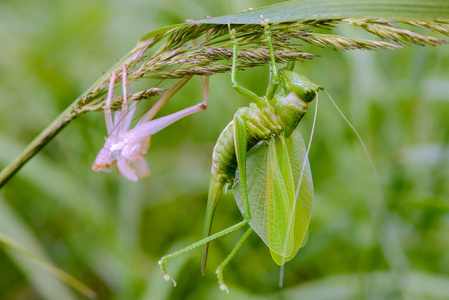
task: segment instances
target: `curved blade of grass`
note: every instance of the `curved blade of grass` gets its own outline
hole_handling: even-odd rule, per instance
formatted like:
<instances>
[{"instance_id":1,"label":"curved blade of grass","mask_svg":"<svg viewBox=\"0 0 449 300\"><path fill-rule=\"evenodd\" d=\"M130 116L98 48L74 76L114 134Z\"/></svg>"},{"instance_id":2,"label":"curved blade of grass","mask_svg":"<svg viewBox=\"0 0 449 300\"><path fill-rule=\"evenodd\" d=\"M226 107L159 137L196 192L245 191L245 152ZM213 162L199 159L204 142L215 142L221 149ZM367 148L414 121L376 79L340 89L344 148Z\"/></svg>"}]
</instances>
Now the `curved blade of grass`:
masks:
<instances>
[{"instance_id":1,"label":"curved blade of grass","mask_svg":"<svg viewBox=\"0 0 449 300\"><path fill-rule=\"evenodd\" d=\"M86 296L92 299L96 298L95 292L72 276L66 272L47 261L46 256L38 240L33 235L26 225L19 219L0 196L0 245L4 246L12 250L11 255L16 262L30 279L36 289L45 297L49 299L76 299L67 288L54 280L56 278L50 278L41 272L44 272L35 268L35 263ZM9 237L6 233L10 234L25 241L26 247L20 244L15 240ZM19 252L21 255L17 255Z\"/></svg>"},{"instance_id":2,"label":"curved blade of grass","mask_svg":"<svg viewBox=\"0 0 449 300\"><path fill-rule=\"evenodd\" d=\"M51 201L55 201L57 205L62 204L74 214L84 219L88 220L90 225L99 230L103 224L109 223L108 210L103 204L95 200L99 196L88 189L82 188L80 185L76 184L76 180L71 173L63 169L53 161L45 157L37 157L32 165L20 174L22 179L26 181L44 194ZM24 148L22 143L20 143L14 138L0 134L0 165L5 164Z\"/></svg>"},{"instance_id":3,"label":"curved blade of grass","mask_svg":"<svg viewBox=\"0 0 449 300\"><path fill-rule=\"evenodd\" d=\"M241 13L196 21L193 23L230 24L259 24L261 21L260 15L272 22L279 22L298 21L314 19L332 19L355 18L380 18L400 20L405 19L411 20L416 19L449 19L449 1L445 0L386 0L382 1L366 0L299 0L297 1L292 1L247 11Z\"/></svg>"}]
</instances>

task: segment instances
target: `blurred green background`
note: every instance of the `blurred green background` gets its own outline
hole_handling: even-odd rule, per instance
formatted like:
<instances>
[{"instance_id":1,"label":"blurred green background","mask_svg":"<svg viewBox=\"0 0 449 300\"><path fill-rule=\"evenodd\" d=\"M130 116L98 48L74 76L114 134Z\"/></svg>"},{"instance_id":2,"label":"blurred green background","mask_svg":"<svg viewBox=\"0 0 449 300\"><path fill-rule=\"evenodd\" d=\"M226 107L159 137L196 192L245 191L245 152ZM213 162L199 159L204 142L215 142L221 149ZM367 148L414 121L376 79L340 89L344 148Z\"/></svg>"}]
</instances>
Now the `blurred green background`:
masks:
<instances>
[{"instance_id":1,"label":"blurred green background","mask_svg":"<svg viewBox=\"0 0 449 300\"><path fill-rule=\"evenodd\" d=\"M91 165L106 136L103 112L90 113L75 120L19 172L0 192L0 229L35 253L44 256L95 290L101 299L449 299L449 125L449 47L411 47L396 51L340 52L304 45L304 51L319 54L321 58L297 64L297 70L327 89L363 137L379 173L383 195L383 203L368 161L359 142L325 95L321 92L317 126L309 158L316 188L309 242L285 268L284 287L278 288L279 270L262 241L254 233L225 271L225 279L230 289L230 296L219 290L214 270L231 250L244 230L212 242L206 275L201 277L199 249L167 263L168 272L179 282L176 288L162 279L157 262L160 257L200 239L209 180L211 156L216 139L238 108L248 103L231 88L229 73L211 77L210 106L205 112L186 118L153 136L152 145L146 157L152 168L151 177L132 184L114 171L110 174L92 172ZM0 6L0 169L17 156L33 138L119 58L133 48L139 37L157 28L191 19L234 13L250 7L261 7L275 2L240 0L216 1L145 0L117 1L94 0L58 1L2 0ZM27 258L2 247L0 251L0 299L84 299L82 295L63 284ZM222 198L217 208L213 232L242 220L231 193ZM200 82L195 78L162 111L163 116L201 101ZM238 73L240 83L262 95L266 87L268 70L260 68ZM304 138L309 139L313 116L310 112L299 126ZM367 38L365 33L349 27L338 27L336 33ZM152 86L155 82L149 82L138 87Z\"/></svg>"}]
</instances>

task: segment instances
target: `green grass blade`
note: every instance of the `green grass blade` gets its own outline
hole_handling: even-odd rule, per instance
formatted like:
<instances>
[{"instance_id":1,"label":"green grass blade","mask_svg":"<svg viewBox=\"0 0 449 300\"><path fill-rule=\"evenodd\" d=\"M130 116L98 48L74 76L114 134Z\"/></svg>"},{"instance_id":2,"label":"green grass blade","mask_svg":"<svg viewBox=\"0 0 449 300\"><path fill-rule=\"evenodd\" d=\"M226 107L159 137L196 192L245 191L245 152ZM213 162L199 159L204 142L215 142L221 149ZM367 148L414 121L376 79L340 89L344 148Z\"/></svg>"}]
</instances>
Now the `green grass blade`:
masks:
<instances>
[{"instance_id":1,"label":"green grass blade","mask_svg":"<svg viewBox=\"0 0 449 300\"><path fill-rule=\"evenodd\" d=\"M13 259L26 275L40 294L47 299L77 299L68 288L57 281L57 278L65 282L72 287L91 299L95 298L95 293L88 287L66 272L49 262L43 249L39 242L28 228L5 202L0 197L0 245L5 246L13 251L9 253ZM8 236L8 234L23 241L24 246ZM43 269L54 275L55 277L49 276ZM37 263L41 268L36 268Z\"/></svg>"},{"instance_id":2,"label":"green grass blade","mask_svg":"<svg viewBox=\"0 0 449 300\"><path fill-rule=\"evenodd\" d=\"M107 212L107 207L95 200L97 195L89 189L81 188L78 182L71 173L62 168L52 160L43 156L39 156L34 159L33 164L21 172L20 177L25 180L44 193L51 199L56 201L71 209L73 213L83 218L88 219L92 226L99 227L108 221ZM0 165L5 165L18 153L23 149L24 145L20 143L15 139L2 134L0 134Z\"/></svg>"},{"instance_id":3,"label":"green grass blade","mask_svg":"<svg viewBox=\"0 0 449 300\"><path fill-rule=\"evenodd\" d=\"M195 21L195 23L228 24L226 23L239 24L259 24L261 21L261 15L273 22L280 22L297 21L315 19L368 18L403 19L449 19L449 1L445 0L386 0L382 1L366 0L301 0L297 1L291 1L248 11L242 13Z\"/></svg>"}]
</instances>

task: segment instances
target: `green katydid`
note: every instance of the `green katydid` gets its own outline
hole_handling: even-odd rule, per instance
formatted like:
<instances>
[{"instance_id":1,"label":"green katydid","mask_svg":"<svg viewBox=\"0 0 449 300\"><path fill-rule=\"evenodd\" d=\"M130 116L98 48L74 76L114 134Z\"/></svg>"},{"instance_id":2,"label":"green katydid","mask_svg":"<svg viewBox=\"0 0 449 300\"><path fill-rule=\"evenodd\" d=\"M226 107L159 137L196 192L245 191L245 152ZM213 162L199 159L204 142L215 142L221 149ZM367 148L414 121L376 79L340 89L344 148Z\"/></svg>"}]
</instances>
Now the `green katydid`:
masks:
<instances>
[{"instance_id":1,"label":"green katydid","mask_svg":"<svg viewBox=\"0 0 449 300\"><path fill-rule=\"evenodd\" d=\"M260 97L236 83L235 75L237 67L237 42L235 30L230 31L233 48L232 80L234 88L252 102L249 107L240 108L234 116L233 120L224 130L218 140L213 152L212 175L209 192L204 232L204 239L175 253L163 257L159 262L165 280L171 279L165 268L166 261L203 245L202 268L204 274L207 257L208 244L211 240L232 232L249 223L250 227L235 248L217 270L220 286L224 290L228 290L223 282L222 271L254 229L269 247L275 262L281 265L294 257L300 247L305 243L311 215L312 191L312 180L303 140L295 129L308 109L308 105L315 97L321 87L312 83L306 78L293 72L293 63L286 68L276 72L274 49L268 20L263 20L262 24L270 53L270 83L265 97ZM243 221L213 235L209 235L214 211L224 185L233 185L237 202L244 217Z\"/></svg>"}]
</instances>

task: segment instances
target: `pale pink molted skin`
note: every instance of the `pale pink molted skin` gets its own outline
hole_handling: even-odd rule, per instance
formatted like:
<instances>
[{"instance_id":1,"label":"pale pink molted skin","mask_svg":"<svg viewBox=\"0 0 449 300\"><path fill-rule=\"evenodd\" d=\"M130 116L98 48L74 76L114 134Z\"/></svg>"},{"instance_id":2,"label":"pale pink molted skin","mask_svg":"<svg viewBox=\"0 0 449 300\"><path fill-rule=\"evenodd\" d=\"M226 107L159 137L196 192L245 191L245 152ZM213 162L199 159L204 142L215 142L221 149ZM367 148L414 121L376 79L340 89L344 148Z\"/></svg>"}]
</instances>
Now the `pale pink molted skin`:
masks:
<instances>
[{"instance_id":1,"label":"pale pink molted skin","mask_svg":"<svg viewBox=\"0 0 449 300\"><path fill-rule=\"evenodd\" d=\"M118 169L123 176L128 179L135 182L140 178L148 177L150 174L150 168L143 155L145 155L150 146L151 136L147 136L140 140L131 141L126 136L120 137L116 138L111 137L106 140L105 144L98 154L92 167L94 171L101 171L110 172L110 166L117 165Z\"/></svg>"},{"instance_id":2,"label":"pale pink molted skin","mask_svg":"<svg viewBox=\"0 0 449 300\"><path fill-rule=\"evenodd\" d=\"M152 119L163 106L192 76L188 76L180 79L170 90L165 93L141 119L134 128L130 129L137 103L133 103L128 112L127 96L126 69L122 65L122 86L124 98L121 111L115 112L112 118L110 107L113 96L114 85L116 80L116 76L115 72L111 72L111 77L108 94L104 110L108 135L104 145L98 154L92 166L93 171L98 171L111 172L110 167L117 165L119 172L126 178L135 182L140 178L148 177L150 174L150 168L144 157L150 146L151 136L171 124L189 115L202 111L207 108L208 100L208 77L200 77L201 84L203 91L203 102L196 105L166 116L153 120Z\"/></svg>"}]
</instances>

